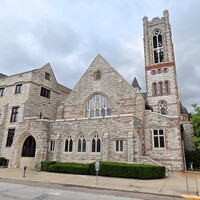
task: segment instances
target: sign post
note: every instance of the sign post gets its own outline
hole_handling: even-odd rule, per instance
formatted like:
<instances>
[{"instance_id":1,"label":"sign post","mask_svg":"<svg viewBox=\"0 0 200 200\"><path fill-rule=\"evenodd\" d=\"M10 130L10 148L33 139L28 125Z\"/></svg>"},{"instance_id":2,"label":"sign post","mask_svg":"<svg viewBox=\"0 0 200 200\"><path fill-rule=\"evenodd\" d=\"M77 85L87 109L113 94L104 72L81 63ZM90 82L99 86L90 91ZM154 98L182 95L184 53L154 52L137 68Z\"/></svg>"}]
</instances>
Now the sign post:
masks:
<instances>
[{"instance_id":1,"label":"sign post","mask_svg":"<svg viewBox=\"0 0 200 200\"><path fill-rule=\"evenodd\" d=\"M24 166L23 177L26 177L26 166Z\"/></svg>"},{"instance_id":2,"label":"sign post","mask_svg":"<svg viewBox=\"0 0 200 200\"><path fill-rule=\"evenodd\" d=\"M96 161L95 165L96 175L96 185L98 185L99 184L98 179L98 174L99 168L100 166L99 161Z\"/></svg>"}]
</instances>

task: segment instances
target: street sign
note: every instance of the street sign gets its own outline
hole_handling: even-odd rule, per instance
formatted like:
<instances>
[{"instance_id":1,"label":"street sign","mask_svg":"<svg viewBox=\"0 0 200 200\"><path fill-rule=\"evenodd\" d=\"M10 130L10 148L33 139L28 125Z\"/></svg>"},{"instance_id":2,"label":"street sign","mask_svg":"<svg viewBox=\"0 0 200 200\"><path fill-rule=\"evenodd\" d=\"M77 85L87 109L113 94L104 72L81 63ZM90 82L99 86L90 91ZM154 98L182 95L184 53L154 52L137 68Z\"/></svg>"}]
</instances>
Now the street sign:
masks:
<instances>
[{"instance_id":1,"label":"street sign","mask_svg":"<svg viewBox=\"0 0 200 200\"><path fill-rule=\"evenodd\" d=\"M100 184L99 183L98 180L98 173L100 166L99 161L96 161L95 165L96 175L96 185Z\"/></svg>"}]
</instances>

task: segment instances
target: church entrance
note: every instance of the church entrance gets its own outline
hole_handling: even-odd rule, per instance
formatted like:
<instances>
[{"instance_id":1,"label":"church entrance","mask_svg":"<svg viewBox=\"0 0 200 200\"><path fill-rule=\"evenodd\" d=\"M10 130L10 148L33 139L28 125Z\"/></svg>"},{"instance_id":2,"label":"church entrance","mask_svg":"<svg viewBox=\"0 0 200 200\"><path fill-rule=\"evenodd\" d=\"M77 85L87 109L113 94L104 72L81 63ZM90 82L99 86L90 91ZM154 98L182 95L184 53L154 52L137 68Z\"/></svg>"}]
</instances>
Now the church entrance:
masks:
<instances>
[{"instance_id":1,"label":"church entrance","mask_svg":"<svg viewBox=\"0 0 200 200\"><path fill-rule=\"evenodd\" d=\"M25 141L23 145L22 152L22 157L35 157L35 154L36 144L35 140L33 136L29 136Z\"/></svg>"},{"instance_id":2,"label":"church entrance","mask_svg":"<svg viewBox=\"0 0 200 200\"><path fill-rule=\"evenodd\" d=\"M22 149L20 163L20 167L22 167L27 166L25 167L35 168L35 158L36 146L36 142L33 136L29 135L31 136L28 136L24 142Z\"/></svg>"}]
</instances>

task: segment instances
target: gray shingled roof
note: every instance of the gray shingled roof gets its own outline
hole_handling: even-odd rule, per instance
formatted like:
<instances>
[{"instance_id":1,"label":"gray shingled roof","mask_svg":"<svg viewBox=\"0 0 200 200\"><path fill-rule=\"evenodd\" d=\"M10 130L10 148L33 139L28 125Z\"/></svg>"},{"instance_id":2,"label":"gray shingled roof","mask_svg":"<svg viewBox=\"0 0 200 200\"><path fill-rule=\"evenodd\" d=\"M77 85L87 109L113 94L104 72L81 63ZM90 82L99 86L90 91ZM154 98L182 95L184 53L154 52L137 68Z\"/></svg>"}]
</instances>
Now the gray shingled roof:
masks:
<instances>
[{"instance_id":1,"label":"gray shingled roof","mask_svg":"<svg viewBox=\"0 0 200 200\"><path fill-rule=\"evenodd\" d=\"M149 110L153 111L153 109L148 103L147 98L147 94L145 93L143 93L143 97L145 101L145 110Z\"/></svg>"},{"instance_id":2,"label":"gray shingled roof","mask_svg":"<svg viewBox=\"0 0 200 200\"><path fill-rule=\"evenodd\" d=\"M139 89L140 91L141 89L141 87L140 87L136 78L137 77L135 77L132 83L133 88L134 87L138 87Z\"/></svg>"},{"instance_id":3,"label":"gray shingled roof","mask_svg":"<svg viewBox=\"0 0 200 200\"><path fill-rule=\"evenodd\" d=\"M183 114L189 114L187 110L181 103L180 101L180 113Z\"/></svg>"},{"instance_id":4,"label":"gray shingled roof","mask_svg":"<svg viewBox=\"0 0 200 200\"><path fill-rule=\"evenodd\" d=\"M1 73L0 74L0 78L6 77L8 76Z\"/></svg>"}]
</instances>

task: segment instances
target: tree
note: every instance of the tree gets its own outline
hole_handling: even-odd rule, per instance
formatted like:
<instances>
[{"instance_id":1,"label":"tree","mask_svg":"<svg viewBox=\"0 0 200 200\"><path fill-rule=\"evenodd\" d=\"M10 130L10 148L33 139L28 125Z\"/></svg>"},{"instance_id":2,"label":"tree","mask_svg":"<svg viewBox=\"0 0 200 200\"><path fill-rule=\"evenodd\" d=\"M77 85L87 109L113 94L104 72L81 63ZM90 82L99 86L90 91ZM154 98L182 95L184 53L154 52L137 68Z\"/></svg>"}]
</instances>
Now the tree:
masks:
<instances>
[{"instance_id":1,"label":"tree","mask_svg":"<svg viewBox=\"0 0 200 200\"><path fill-rule=\"evenodd\" d=\"M196 148L200 150L200 106L199 106L196 104L191 105L195 108L194 109L195 113L193 114L192 115L190 120L193 126L194 132L194 141Z\"/></svg>"}]
</instances>

